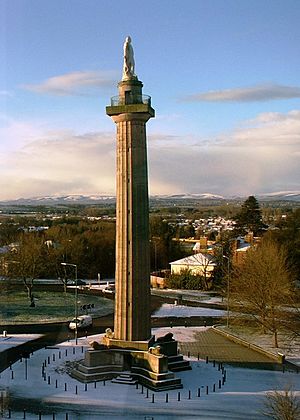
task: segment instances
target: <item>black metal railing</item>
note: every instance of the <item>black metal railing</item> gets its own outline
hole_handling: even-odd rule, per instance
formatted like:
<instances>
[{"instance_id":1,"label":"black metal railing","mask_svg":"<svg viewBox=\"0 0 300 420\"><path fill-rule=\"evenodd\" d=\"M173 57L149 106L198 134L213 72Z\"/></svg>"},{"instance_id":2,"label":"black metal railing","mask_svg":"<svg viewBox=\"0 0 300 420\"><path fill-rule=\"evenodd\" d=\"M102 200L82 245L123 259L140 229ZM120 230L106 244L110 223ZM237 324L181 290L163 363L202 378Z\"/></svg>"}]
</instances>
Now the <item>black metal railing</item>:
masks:
<instances>
[{"instance_id":1,"label":"black metal railing","mask_svg":"<svg viewBox=\"0 0 300 420\"><path fill-rule=\"evenodd\" d=\"M147 95L136 95L129 93L125 93L125 96L115 96L111 98L111 106L117 106L135 104L143 104L151 106L151 97Z\"/></svg>"}]
</instances>

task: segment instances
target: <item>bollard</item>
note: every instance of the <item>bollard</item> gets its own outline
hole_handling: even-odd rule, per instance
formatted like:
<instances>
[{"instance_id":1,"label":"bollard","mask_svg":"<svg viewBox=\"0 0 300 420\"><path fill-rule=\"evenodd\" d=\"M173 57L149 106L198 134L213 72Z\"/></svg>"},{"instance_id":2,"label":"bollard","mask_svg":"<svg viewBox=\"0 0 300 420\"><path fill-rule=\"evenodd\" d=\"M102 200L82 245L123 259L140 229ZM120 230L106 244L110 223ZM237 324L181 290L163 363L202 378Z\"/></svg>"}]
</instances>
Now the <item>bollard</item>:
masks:
<instances>
[{"instance_id":1,"label":"bollard","mask_svg":"<svg viewBox=\"0 0 300 420\"><path fill-rule=\"evenodd\" d=\"M73 356L75 353L75 347L73 347Z\"/></svg>"},{"instance_id":2,"label":"bollard","mask_svg":"<svg viewBox=\"0 0 300 420\"><path fill-rule=\"evenodd\" d=\"M23 409L23 419L26 419L26 411L27 410Z\"/></svg>"},{"instance_id":3,"label":"bollard","mask_svg":"<svg viewBox=\"0 0 300 420\"><path fill-rule=\"evenodd\" d=\"M166 395L165 402L168 403L168 393L166 393Z\"/></svg>"},{"instance_id":4,"label":"bollard","mask_svg":"<svg viewBox=\"0 0 300 420\"><path fill-rule=\"evenodd\" d=\"M188 351L188 358L190 358L190 351Z\"/></svg>"},{"instance_id":5,"label":"bollard","mask_svg":"<svg viewBox=\"0 0 300 420\"><path fill-rule=\"evenodd\" d=\"M10 363L9 369L12 370L12 365ZM297 371L297 373L298 373L298 372Z\"/></svg>"},{"instance_id":6,"label":"bollard","mask_svg":"<svg viewBox=\"0 0 300 420\"><path fill-rule=\"evenodd\" d=\"M11 374L11 378L13 381L14 377L14 371L12 369Z\"/></svg>"},{"instance_id":7,"label":"bollard","mask_svg":"<svg viewBox=\"0 0 300 420\"><path fill-rule=\"evenodd\" d=\"M8 417L10 420L11 416L11 410L12 409L8 408Z\"/></svg>"},{"instance_id":8,"label":"bollard","mask_svg":"<svg viewBox=\"0 0 300 420\"><path fill-rule=\"evenodd\" d=\"M209 391L209 387L207 385L206 387L206 395L208 395Z\"/></svg>"},{"instance_id":9,"label":"bollard","mask_svg":"<svg viewBox=\"0 0 300 420\"><path fill-rule=\"evenodd\" d=\"M50 385L51 381L50 376L48 376L48 385Z\"/></svg>"},{"instance_id":10,"label":"bollard","mask_svg":"<svg viewBox=\"0 0 300 420\"><path fill-rule=\"evenodd\" d=\"M181 398L179 397L181 397L180 392L178 392L177 397L177 401L180 401Z\"/></svg>"},{"instance_id":11,"label":"bollard","mask_svg":"<svg viewBox=\"0 0 300 420\"><path fill-rule=\"evenodd\" d=\"M65 420L68 420L69 418L68 413L66 413L66 415Z\"/></svg>"},{"instance_id":12,"label":"bollard","mask_svg":"<svg viewBox=\"0 0 300 420\"><path fill-rule=\"evenodd\" d=\"M39 412L39 420L43 419L42 418L42 414L43 413Z\"/></svg>"},{"instance_id":13,"label":"bollard","mask_svg":"<svg viewBox=\"0 0 300 420\"><path fill-rule=\"evenodd\" d=\"M144 394L144 388L142 384L141 389L141 394Z\"/></svg>"},{"instance_id":14,"label":"bollard","mask_svg":"<svg viewBox=\"0 0 300 420\"><path fill-rule=\"evenodd\" d=\"M221 388L221 380L219 380L219 386L218 386L220 390Z\"/></svg>"},{"instance_id":15,"label":"bollard","mask_svg":"<svg viewBox=\"0 0 300 420\"><path fill-rule=\"evenodd\" d=\"M152 394L152 401L150 402L154 403L154 394Z\"/></svg>"},{"instance_id":16,"label":"bollard","mask_svg":"<svg viewBox=\"0 0 300 420\"><path fill-rule=\"evenodd\" d=\"M76 384L75 389L75 393L77 396L78 392L78 386Z\"/></svg>"},{"instance_id":17,"label":"bollard","mask_svg":"<svg viewBox=\"0 0 300 420\"><path fill-rule=\"evenodd\" d=\"M215 363L216 363L214 359L213 361L213 367L215 367Z\"/></svg>"},{"instance_id":18,"label":"bollard","mask_svg":"<svg viewBox=\"0 0 300 420\"><path fill-rule=\"evenodd\" d=\"M199 352L197 355L197 359L199 362L200 357Z\"/></svg>"},{"instance_id":19,"label":"bollard","mask_svg":"<svg viewBox=\"0 0 300 420\"><path fill-rule=\"evenodd\" d=\"M58 383L57 378L55 382L55 387L58 388Z\"/></svg>"},{"instance_id":20,"label":"bollard","mask_svg":"<svg viewBox=\"0 0 300 420\"><path fill-rule=\"evenodd\" d=\"M85 383L85 391L87 391L87 383Z\"/></svg>"},{"instance_id":21,"label":"bollard","mask_svg":"<svg viewBox=\"0 0 300 420\"><path fill-rule=\"evenodd\" d=\"M138 381L136 384L136 389L138 389Z\"/></svg>"},{"instance_id":22,"label":"bollard","mask_svg":"<svg viewBox=\"0 0 300 420\"><path fill-rule=\"evenodd\" d=\"M59 359L61 359L61 351L59 351Z\"/></svg>"},{"instance_id":23,"label":"bollard","mask_svg":"<svg viewBox=\"0 0 300 420\"><path fill-rule=\"evenodd\" d=\"M149 390L147 387L146 392L146 398L149 398Z\"/></svg>"},{"instance_id":24,"label":"bollard","mask_svg":"<svg viewBox=\"0 0 300 420\"><path fill-rule=\"evenodd\" d=\"M105 384L105 380L103 380L103 386L107 385Z\"/></svg>"},{"instance_id":25,"label":"bollard","mask_svg":"<svg viewBox=\"0 0 300 420\"><path fill-rule=\"evenodd\" d=\"M68 350L66 348L65 350L65 356L69 355L68 354Z\"/></svg>"},{"instance_id":26,"label":"bollard","mask_svg":"<svg viewBox=\"0 0 300 420\"><path fill-rule=\"evenodd\" d=\"M84 350L84 347L82 345L81 347L81 351L83 354Z\"/></svg>"},{"instance_id":27,"label":"bollard","mask_svg":"<svg viewBox=\"0 0 300 420\"><path fill-rule=\"evenodd\" d=\"M217 385L213 384L213 392L216 392L216 386Z\"/></svg>"},{"instance_id":28,"label":"bollard","mask_svg":"<svg viewBox=\"0 0 300 420\"><path fill-rule=\"evenodd\" d=\"M48 364L50 364L50 356L48 356Z\"/></svg>"},{"instance_id":29,"label":"bollard","mask_svg":"<svg viewBox=\"0 0 300 420\"><path fill-rule=\"evenodd\" d=\"M55 354L53 354L52 357L53 361L55 361Z\"/></svg>"},{"instance_id":30,"label":"bollard","mask_svg":"<svg viewBox=\"0 0 300 420\"><path fill-rule=\"evenodd\" d=\"M201 397L201 390L202 389L198 388L197 395L197 397Z\"/></svg>"},{"instance_id":31,"label":"bollard","mask_svg":"<svg viewBox=\"0 0 300 420\"><path fill-rule=\"evenodd\" d=\"M53 413L52 416L52 420L55 420L55 413Z\"/></svg>"},{"instance_id":32,"label":"bollard","mask_svg":"<svg viewBox=\"0 0 300 420\"><path fill-rule=\"evenodd\" d=\"M208 356L206 356L206 364L208 364Z\"/></svg>"},{"instance_id":33,"label":"bollard","mask_svg":"<svg viewBox=\"0 0 300 420\"><path fill-rule=\"evenodd\" d=\"M191 397L191 391L189 389L188 394L188 398L190 401Z\"/></svg>"},{"instance_id":34,"label":"bollard","mask_svg":"<svg viewBox=\"0 0 300 420\"><path fill-rule=\"evenodd\" d=\"M67 383L65 383L64 386L64 391L67 391Z\"/></svg>"},{"instance_id":35,"label":"bollard","mask_svg":"<svg viewBox=\"0 0 300 420\"><path fill-rule=\"evenodd\" d=\"M97 386L97 382L95 380L94 385L95 390Z\"/></svg>"}]
</instances>

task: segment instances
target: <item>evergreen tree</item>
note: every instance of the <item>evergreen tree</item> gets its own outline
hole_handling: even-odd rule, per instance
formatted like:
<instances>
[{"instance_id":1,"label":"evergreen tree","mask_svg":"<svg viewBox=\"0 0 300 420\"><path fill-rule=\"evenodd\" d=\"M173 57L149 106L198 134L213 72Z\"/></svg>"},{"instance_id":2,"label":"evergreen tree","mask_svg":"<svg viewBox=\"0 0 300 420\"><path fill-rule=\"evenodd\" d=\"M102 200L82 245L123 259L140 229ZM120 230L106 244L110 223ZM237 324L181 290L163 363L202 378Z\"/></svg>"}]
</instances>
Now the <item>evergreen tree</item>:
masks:
<instances>
[{"instance_id":1,"label":"evergreen tree","mask_svg":"<svg viewBox=\"0 0 300 420\"><path fill-rule=\"evenodd\" d=\"M241 211L237 214L236 219L236 229L239 233L243 234L250 231L257 235L260 231L264 230L265 226L262 221L262 215L260 207L258 202L254 196L249 196L242 206Z\"/></svg>"}]
</instances>

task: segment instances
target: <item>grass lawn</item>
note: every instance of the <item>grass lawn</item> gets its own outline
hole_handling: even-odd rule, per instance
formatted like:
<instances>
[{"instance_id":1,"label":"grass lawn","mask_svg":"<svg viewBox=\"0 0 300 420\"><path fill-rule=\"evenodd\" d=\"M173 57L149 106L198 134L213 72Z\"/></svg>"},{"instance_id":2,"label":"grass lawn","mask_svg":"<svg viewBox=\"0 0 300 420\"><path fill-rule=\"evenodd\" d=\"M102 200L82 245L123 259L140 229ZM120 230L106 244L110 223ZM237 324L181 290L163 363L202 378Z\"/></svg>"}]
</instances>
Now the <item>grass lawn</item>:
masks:
<instances>
[{"instance_id":1,"label":"grass lawn","mask_svg":"<svg viewBox=\"0 0 300 420\"><path fill-rule=\"evenodd\" d=\"M7 290L0 293L0 323L6 324L21 323L31 323L63 321L69 320L74 317L75 306L74 293L54 292L34 290L35 307L29 307L30 303L25 290ZM114 301L97 296L78 294L78 315L87 313L81 307L88 304L93 304L94 308L87 310L93 316L102 316L113 312Z\"/></svg>"}]
</instances>

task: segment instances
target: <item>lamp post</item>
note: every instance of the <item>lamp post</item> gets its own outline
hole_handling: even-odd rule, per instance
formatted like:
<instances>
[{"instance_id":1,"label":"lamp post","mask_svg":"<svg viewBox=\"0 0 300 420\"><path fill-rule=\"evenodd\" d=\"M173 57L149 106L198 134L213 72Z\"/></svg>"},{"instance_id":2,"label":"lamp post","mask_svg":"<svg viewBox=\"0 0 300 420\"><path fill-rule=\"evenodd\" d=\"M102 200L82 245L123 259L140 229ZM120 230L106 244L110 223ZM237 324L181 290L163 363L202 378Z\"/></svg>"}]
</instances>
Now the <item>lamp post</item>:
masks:
<instances>
[{"instance_id":1,"label":"lamp post","mask_svg":"<svg viewBox=\"0 0 300 420\"><path fill-rule=\"evenodd\" d=\"M77 281L78 277L77 276L77 266L78 265L69 263L63 262L62 261L61 265L66 266L70 266L75 268L75 321L75 343L77 346L78 342L78 336L77 323L78 309L77 305L78 295Z\"/></svg>"},{"instance_id":2,"label":"lamp post","mask_svg":"<svg viewBox=\"0 0 300 420\"><path fill-rule=\"evenodd\" d=\"M223 258L227 259L227 329L229 326L229 306L230 288L230 258L228 256L222 255Z\"/></svg>"}]
</instances>

